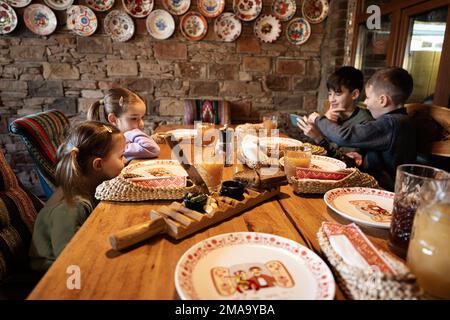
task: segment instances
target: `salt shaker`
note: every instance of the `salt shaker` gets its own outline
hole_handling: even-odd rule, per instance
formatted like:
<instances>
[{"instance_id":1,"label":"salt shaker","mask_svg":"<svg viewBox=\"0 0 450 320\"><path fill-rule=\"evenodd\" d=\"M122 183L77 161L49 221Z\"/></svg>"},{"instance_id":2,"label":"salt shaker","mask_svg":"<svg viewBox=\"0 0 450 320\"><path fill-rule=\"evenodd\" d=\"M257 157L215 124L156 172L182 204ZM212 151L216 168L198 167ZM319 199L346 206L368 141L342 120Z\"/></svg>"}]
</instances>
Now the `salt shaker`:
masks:
<instances>
[{"instance_id":1,"label":"salt shaker","mask_svg":"<svg viewBox=\"0 0 450 320\"><path fill-rule=\"evenodd\" d=\"M227 168L227 166L232 166L233 158L233 145L232 147L233 130L229 128L228 129L228 124L225 124L224 127L220 128L220 143L219 141L222 150L224 154L224 164Z\"/></svg>"}]
</instances>

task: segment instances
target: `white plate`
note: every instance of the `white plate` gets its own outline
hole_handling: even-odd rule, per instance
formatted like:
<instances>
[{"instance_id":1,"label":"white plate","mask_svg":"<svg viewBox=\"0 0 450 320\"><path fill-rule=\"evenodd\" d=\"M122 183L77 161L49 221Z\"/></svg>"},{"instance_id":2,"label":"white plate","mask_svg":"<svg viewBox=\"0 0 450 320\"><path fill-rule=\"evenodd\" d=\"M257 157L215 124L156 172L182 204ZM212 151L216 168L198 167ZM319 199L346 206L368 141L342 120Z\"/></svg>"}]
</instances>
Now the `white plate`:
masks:
<instances>
[{"instance_id":1,"label":"white plate","mask_svg":"<svg viewBox=\"0 0 450 320\"><path fill-rule=\"evenodd\" d=\"M341 170L346 168L346 164L342 161L329 157L316 155L312 155L311 160L311 164L314 165L309 168L314 169L326 171L332 171L332 172ZM284 157L283 157L279 159L279 164L284 167Z\"/></svg>"},{"instance_id":2,"label":"white plate","mask_svg":"<svg viewBox=\"0 0 450 320\"><path fill-rule=\"evenodd\" d=\"M98 25L98 21L96 16L94 12L88 7L80 5L73 5L67 9L67 28L75 33L80 36L89 36L93 34L96 30Z\"/></svg>"},{"instance_id":3,"label":"white plate","mask_svg":"<svg viewBox=\"0 0 450 320\"><path fill-rule=\"evenodd\" d=\"M224 13L217 18L214 23L214 30L216 34L222 41L227 42L231 42L235 40L241 35L242 25L240 20L236 18L235 14L227 12L228 13Z\"/></svg>"},{"instance_id":4,"label":"white plate","mask_svg":"<svg viewBox=\"0 0 450 320\"><path fill-rule=\"evenodd\" d=\"M263 42L270 43L276 40L280 36L281 30L281 24L278 18L274 16L269 14L265 14L258 18L258 19L255 23L254 27L254 31L257 37Z\"/></svg>"},{"instance_id":5,"label":"white plate","mask_svg":"<svg viewBox=\"0 0 450 320\"><path fill-rule=\"evenodd\" d=\"M14 10L8 3L1 1L0 2L0 11L1 21L2 19L0 26L0 35L7 34L13 31L17 26L18 21L17 16Z\"/></svg>"},{"instance_id":6,"label":"white plate","mask_svg":"<svg viewBox=\"0 0 450 320\"><path fill-rule=\"evenodd\" d=\"M388 229L390 225L392 214L394 197L394 193L382 190L368 188L356 187L354 188L338 188L330 190L324 194L324 200L329 208L330 208L340 215L350 220L363 225Z\"/></svg>"},{"instance_id":7,"label":"white plate","mask_svg":"<svg viewBox=\"0 0 450 320\"><path fill-rule=\"evenodd\" d=\"M173 17L166 10L158 9L151 12L147 18L146 23L146 27L149 34L156 39L161 40L169 38L174 33L175 27L175 23Z\"/></svg>"},{"instance_id":8,"label":"white plate","mask_svg":"<svg viewBox=\"0 0 450 320\"><path fill-rule=\"evenodd\" d=\"M187 12L190 7L192 1L188 0L163 0L163 5L167 11L174 15L181 15Z\"/></svg>"},{"instance_id":9,"label":"white plate","mask_svg":"<svg viewBox=\"0 0 450 320\"><path fill-rule=\"evenodd\" d=\"M138 18L143 18L149 15L149 13L153 10L154 4L154 0L122 0L122 3L125 10L132 16Z\"/></svg>"},{"instance_id":10,"label":"white plate","mask_svg":"<svg viewBox=\"0 0 450 320\"><path fill-rule=\"evenodd\" d=\"M31 3L32 0L6 0L6 1L9 5L13 7L20 8L24 7Z\"/></svg>"},{"instance_id":11,"label":"white plate","mask_svg":"<svg viewBox=\"0 0 450 320\"><path fill-rule=\"evenodd\" d=\"M332 273L324 261L312 251L292 240L271 234L248 232L237 232L218 235L197 243L185 252L178 262L175 272L175 286L180 298L185 300L198 299L225 299L229 300L240 299L333 299L335 292L335 283Z\"/></svg>"},{"instance_id":12,"label":"white plate","mask_svg":"<svg viewBox=\"0 0 450 320\"><path fill-rule=\"evenodd\" d=\"M124 42L129 40L133 35L135 31L135 28L133 20L125 11L119 10L113 10L107 14L104 20L104 28L106 33L115 41L120 42Z\"/></svg>"},{"instance_id":13,"label":"white plate","mask_svg":"<svg viewBox=\"0 0 450 320\"><path fill-rule=\"evenodd\" d=\"M256 19L261 12L263 7L263 3L262 0L233 0L233 10L236 15L240 20L247 21L252 21L252 20Z\"/></svg>"},{"instance_id":14,"label":"white plate","mask_svg":"<svg viewBox=\"0 0 450 320\"><path fill-rule=\"evenodd\" d=\"M296 4L295 0L273 0L272 5L272 11L275 15L277 17L281 20L283 21L287 21L289 20L295 15L296 11Z\"/></svg>"},{"instance_id":15,"label":"white plate","mask_svg":"<svg viewBox=\"0 0 450 320\"><path fill-rule=\"evenodd\" d=\"M73 0L44 0L45 3L50 7L55 10L65 10L69 8L73 3Z\"/></svg>"},{"instance_id":16,"label":"white plate","mask_svg":"<svg viewBox=\"0 0 450 320\"><path fill-rule=\"evenodd\" d=\"M112 8L114 4L115 0L85 0L86 3L88 7L89 7L95 11L103 12L108 10Z\"/></svg>"},{"instance_id":17,"label":"white plate","mask_svg":"<svg viewBox=\"0 0 450 320\"><path fill-rule=\"evenodd\" d=\"M197 136L197 130L195 129L177 129L169 131L166 133L171 133L177 139L188 139L193 138Z\"/></svg>"},{"instance_id":18,"label":"white plate","mask_svg":"<svg viewBox=\"0 0 450 320\"><path fill-rule=\"evenodd\" d=\"M171 177L175 176L180 177L187 177L188 175L184 169L177 161L171 160L147 160L149 161L144 161L125 167L122 172L124 174L134 174L142 176L135 178L156 179L161 179L161 177Z\"/></svg>"},{"instance_id":19,"label":"white plate","mask_svg":"<svg viewBox=\"0 0 450 320\"><path fill-rule=\"evenodd\" d=\"M32 4L25 8L23 14L23 19L25 23L29 30L36 34L44 36L50 34L54 32L57 26L57 19L54 13L48 6L40 4Z\"/></svg>"}]
</instances>

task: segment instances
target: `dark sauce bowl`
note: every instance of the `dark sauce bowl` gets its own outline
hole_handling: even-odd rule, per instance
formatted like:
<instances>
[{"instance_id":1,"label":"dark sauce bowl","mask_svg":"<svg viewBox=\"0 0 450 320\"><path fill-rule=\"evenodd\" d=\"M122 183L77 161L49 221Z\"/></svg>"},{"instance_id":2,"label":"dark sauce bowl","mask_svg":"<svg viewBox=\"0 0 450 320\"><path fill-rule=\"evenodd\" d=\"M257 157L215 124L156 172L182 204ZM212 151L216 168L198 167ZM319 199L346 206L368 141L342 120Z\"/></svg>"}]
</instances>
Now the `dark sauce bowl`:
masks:
<instances>
[{"instance_id":1,"label":"dark sauce bowl","mask_svg":"<svg viewBox=\"0 0 450 320\"><path fill-rule=\"evenodd\" d=\"M222 183L222 185L220 193L221 196L226 196L240 201L244 199L243 194L245 190L246 185L244 182L233 180L227 180Z\"/></svg>"}]
</instances>

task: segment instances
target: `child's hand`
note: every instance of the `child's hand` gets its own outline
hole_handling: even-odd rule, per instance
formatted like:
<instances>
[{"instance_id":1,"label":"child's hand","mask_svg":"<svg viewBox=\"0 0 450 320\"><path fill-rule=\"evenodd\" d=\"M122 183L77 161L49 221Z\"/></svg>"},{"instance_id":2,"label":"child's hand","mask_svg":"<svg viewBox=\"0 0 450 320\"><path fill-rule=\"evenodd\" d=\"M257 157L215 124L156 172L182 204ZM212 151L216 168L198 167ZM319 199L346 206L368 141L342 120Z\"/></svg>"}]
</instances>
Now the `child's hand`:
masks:
<instances>
[{"instance_id":1,"label":"child's hand","mask_svg":"<svg viewBox=\"0 0 450 320\"><path fill-rule=\"evenodd\" d=\"M307 121L309 124L314 125L315 121L320 115L319 113L315 112L312 113L308 116Z\"/></svg>"},{"instance_id":2,"label":"child's hand","mask_svg":"<svg viewBox=\"0 0 450 320\"><path fill-rule=\"evenodd\" d=\"M333 108L331 106L325 114L326 118L331 121L336 122L337 122L340 117L341 113L345 111L345 109L343 108Z\"/></svg>"},{"instance_id":3,"label":"child's hand","mask_svg":"<svg viewBox=\"0 0 450 320\"><path fill-rule=\"evenodd\" d=\"M362 160L362 155L357 152L349 152L345 154L348 157L352 159L354 159L356 166L359 167L362 165L363 159Z\"/></svg>"},{"instance_id":4,"label":"child's hand","mask_svg":"<svg viewBox=\"0 0 450 320\"><path fill-rule=\"evenodd\" d=\"M319 143L324 137L321 132L317 129L315 125L313 124L308 123L308 117L307 119L306 116L302 119L301 117L297 118L297 123L298 127L302 130L304 134L311 138L317 143Z\"/></svg>"}]
</instances>

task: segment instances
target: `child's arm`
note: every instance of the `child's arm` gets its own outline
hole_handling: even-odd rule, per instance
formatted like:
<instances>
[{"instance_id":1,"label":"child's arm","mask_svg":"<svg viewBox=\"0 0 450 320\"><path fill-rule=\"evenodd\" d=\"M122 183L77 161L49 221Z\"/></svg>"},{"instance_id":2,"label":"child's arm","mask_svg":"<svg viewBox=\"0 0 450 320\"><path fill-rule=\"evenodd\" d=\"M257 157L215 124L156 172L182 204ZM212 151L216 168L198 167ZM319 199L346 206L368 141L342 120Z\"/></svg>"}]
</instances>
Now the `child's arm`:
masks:
<instances>
[{"instance_id":1,"label":"child's arm","mask_svg":"<svg viewBox=\"0 0 450 320\"><path fill-rule=\"evenodd\" d=\"M125 148L124 155L128 160L142 158L153 158L158 156L160 152L160 148L158 144L149 136L137 128L124 133L127 143Z\"/></svg>"}]
</instances>

